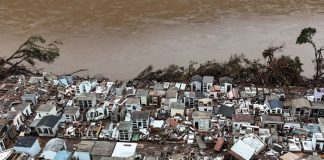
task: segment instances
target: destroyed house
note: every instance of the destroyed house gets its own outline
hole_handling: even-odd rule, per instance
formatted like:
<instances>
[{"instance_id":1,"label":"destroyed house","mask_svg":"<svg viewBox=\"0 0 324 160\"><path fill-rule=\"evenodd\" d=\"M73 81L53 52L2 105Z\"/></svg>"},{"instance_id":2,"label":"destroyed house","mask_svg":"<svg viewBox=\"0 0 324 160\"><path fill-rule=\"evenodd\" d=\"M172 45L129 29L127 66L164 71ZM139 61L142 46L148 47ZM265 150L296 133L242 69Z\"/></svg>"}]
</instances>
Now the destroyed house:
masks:
<instances>
[{"instance_id":1,"label":"destroyed house","mask_svg":"<svg viewBox=\"0 0 324 160\"><path fill-rule=\"evenodd\" d=\"M192 116L194 127L201 131L208 131L211 125L211 122L212 112L198 111L196 111L192 113Z\"/></svg>"},{"instance_id":2,"label":"destroyed house","mask_svg":"<svg viewBox=\"0 0 324 160\"><path fill-rule=\"evenodd\" d=\"M24 136L26 137L19 137L17 141L14 146L15 152L20 153L25 153L32 157L36 156L41 151L40 144L37 137L30 137Z\"/></svg>"},{"instance_id":3,"label":"destroyed house","mask_svg":"<svg viewBox=\"0 0 324 160\"><path fill-rule=\"evenodd\" d=\"M133 123L133 128L136 129L149 128L149 112L143 111L136 111L132 113L131 114L131 119Z\"/></svg>"},{"instance_id":4,"label":"destroyed house","mask_svg":"<svg viewBox=\"0 0 324 160\"><path fill-rule=\"evenodd\" d=\"M14 139L17 134L17 131L13 124L13 121L11 120L4 119L0 119L0 151L1 151L5 150L7 145Z\"/></svg>"},{"instance_id":5,"label":"destroyed house","mask_svg":"<svg viewBox=\"0 0 324 160\"><path fill-rule=\"evenodd\" d=\"M36 127L36 130L39 136L55 137L59 126L59 123L60 117L52 115L48 115L43 117L42 117L38 123Z\"/></svg>"},{"instance_id":6,"label":"destroyed house","mask_svg":"<svg viewBox=\"0 0 324 160\"><path fill-rule=\"evenodd\" d=\"M121 121L119 124L118 129L117 127L119 134L119 141L131 141L133 132L133 122L131 121Z\"/></svg>"},{"instance_id":7,"label":"destroyed house","mask_svg":"<svg viewBox=\"0 0 324 160\"><path fill-rule=\"evenodd\" d=\"M77 97L76 98L77 103L80 108L88 108L95 107L97 102L97 98L95 93L85 93L83 94L82 94Z\"/></svg>"}]
</instances>

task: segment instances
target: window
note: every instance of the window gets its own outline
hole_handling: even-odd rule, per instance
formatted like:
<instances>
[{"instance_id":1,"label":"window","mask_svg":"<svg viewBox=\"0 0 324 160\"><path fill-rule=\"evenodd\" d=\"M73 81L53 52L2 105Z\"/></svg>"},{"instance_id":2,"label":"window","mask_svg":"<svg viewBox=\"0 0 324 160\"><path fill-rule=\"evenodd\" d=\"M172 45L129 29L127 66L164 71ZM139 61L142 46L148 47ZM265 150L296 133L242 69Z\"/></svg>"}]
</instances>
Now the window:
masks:
<instances>
[{"instance_id":1,"label":"window","mask_svg":"<svg viewBox=\"0 0 324 160\"><path fill-rule=\"evenodd\" d=\"M48 128L49 133L52 134L53 134L53 132L52 128Z\"/></svg>"},{"instance_id":2,"label":"window","mask_svg":"<svg viewBox=\"0 0 324 160\"><path fill-rule=\"evenodd\" d=\"M38 133L43 133L41 128L38 128Z\"/></svg>"},{"instance_id":3,"label":"window","mask_svg":"<svg viewBox=\"0 0 324 160\"><path fill-rule=\"evenodd\" d=\"M44 134L48 134L48 129L46 127L44 130Z\"/></svg>"}]
</instances>

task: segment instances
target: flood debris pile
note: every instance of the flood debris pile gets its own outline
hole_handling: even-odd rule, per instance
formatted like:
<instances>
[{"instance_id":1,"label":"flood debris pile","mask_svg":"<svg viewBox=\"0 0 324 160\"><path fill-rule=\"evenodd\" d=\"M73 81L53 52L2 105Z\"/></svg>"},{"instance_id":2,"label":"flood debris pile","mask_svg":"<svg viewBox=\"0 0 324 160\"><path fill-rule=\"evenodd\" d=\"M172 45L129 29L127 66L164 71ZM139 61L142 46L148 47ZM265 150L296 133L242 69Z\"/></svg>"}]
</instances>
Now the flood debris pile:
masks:
<instances>
[{"instance_id":1,"label":"flood debris pile","mask_svg":"<svg viewBox=\"0 0 324 160\"><path fill-rule=\"evenodd\" d=\"M4 159L18 159L23 157L55 159L100 159L100 160L121 158L134 159L268 159L288 159L293 157L303 159L318 159L322 157L324 142L324 118L323 88L275 87L259 87L252 84L236 84L233 78L223 77L217 79L212 76L193 76L190 82L165 82L149 81L144 85L135 81L128 82L114 81L105 78L97 79L82 79L70 76L57 76L44 72L40 77L11 76L0 83L0 127L1 134L0 149L0 157Z\"/></svg>"}]
</instances>

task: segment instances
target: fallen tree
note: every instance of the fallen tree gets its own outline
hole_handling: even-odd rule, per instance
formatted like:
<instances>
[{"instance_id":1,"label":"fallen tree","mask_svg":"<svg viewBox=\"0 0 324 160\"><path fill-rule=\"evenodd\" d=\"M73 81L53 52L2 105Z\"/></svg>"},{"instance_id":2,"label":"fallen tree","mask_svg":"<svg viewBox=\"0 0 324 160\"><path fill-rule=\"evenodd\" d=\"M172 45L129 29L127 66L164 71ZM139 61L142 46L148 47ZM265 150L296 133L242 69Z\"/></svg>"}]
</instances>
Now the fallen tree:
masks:
<instances>
[{"instance_id":1,"label":"fallen tree","mask_svg":"<svg viewBox=\"0 0 324 160\"><path fill-rule=\"evenodd\" d=\"M43 37L39 36L32 36L26 40L13 54L8 57L0 57L0 79L3 79L11 75L21 74L28 75L34 75L39 74L39 70L37 69L32 69L32 67L34 67L37 62L49 63L53 63L56 58L60 56L58 45L59 45L63 44L59 41L55 41L48 43L46 43L46 41Z\"/></svg>"}]
</instances>

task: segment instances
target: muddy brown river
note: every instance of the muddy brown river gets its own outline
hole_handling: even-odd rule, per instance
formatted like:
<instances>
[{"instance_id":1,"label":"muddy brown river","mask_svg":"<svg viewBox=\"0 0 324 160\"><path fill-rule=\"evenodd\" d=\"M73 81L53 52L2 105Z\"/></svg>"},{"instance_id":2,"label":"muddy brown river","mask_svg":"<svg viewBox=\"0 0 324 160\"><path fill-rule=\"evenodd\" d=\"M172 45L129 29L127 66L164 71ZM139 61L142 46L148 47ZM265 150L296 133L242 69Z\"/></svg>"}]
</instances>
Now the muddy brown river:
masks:
<instances>
[{"instance_id":1,"label":"muddy brown river","mask_svg":"<svg viewBox=\"0 0 324 160\"><path fill-rule=\"evenodd\" d=\"M67 73L83 68L89 69L88 73L83 71L82 75L88 74L92 75L101 74L113 79L126 79L133 78L148 65L151 64L156 68L166 67L170 64L187 65L190 60L201 62L212 59L224 61L232 54L244 53L248 58L261 58L261 52L270 45L285 44L285 48L280 54L284 54L300 56L304 65L304 75L309 76L313 74L313 65L311 61L313 55L311 47L307 45L296 45L295 41L302 28L310 26L317 28L318 32L315 39L318 45L324 45L324 0L269 0L265 1L259 0L90 0L24 0L18 1L0 0L0 56L7 56L12 52L32 34L40 35L49 40L59 39L65 44L61 46L61 55L52 65L43 64L39 66L56 74Z\"/></svg>"}]
</instances>

